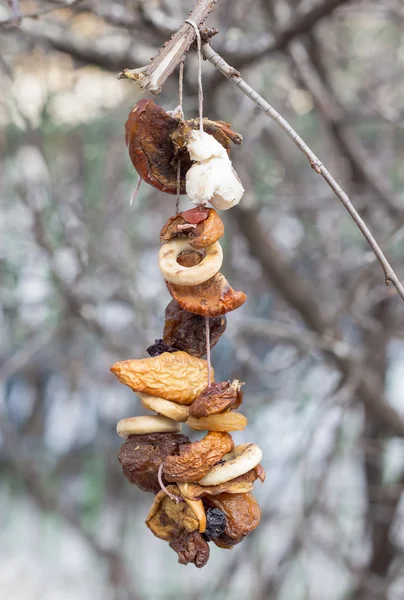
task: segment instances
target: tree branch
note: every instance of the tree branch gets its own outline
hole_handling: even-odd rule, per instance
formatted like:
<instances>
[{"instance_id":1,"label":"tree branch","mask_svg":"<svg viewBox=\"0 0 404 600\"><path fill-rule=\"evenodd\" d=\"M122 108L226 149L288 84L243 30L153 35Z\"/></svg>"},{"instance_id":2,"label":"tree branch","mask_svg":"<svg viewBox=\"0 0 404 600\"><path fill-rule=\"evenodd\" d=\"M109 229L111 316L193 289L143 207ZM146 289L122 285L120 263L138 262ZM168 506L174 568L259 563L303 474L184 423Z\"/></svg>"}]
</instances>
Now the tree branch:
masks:
<instances>
[{"instance_id":1,"label":"tree branch","mask_svg":"<svg viewBox=\"0 0 404 600\"><path fill-rule=\"evenodd\" d=\"M126 78L135 80L142 88L149 91L154 94L159 94L165 82L181 61L196 37L193 27L187 23L183 23L176 33L172 37L169 42L162 47L156 56L147 66L135 70L124 69L117 78ZM189 18L199 27L203 24L218 0L198 0L194 8L191 12Z\"/></svg>"},{"instance_id":2,"label":"tree branch","mask_svg":"<svg viewBox=\"0 0 404 600\"><path fill-rule=\"evenodd\" d=\"M301 151L305 155L314 171L322 176L346 209L369 244L380 264L384 272L386 285L392 283L400 296L404 301L404 288L396 274L373 236L366 224L360 216L351 202L348 196L342 189L323 164L297 133L283 117L265 100L243 80L238 72L228 64L213 50L209 44L203 45L203 54L227 79L231 81L245 94L268 116L276 122Z\"/></svg>"}]
</instances>

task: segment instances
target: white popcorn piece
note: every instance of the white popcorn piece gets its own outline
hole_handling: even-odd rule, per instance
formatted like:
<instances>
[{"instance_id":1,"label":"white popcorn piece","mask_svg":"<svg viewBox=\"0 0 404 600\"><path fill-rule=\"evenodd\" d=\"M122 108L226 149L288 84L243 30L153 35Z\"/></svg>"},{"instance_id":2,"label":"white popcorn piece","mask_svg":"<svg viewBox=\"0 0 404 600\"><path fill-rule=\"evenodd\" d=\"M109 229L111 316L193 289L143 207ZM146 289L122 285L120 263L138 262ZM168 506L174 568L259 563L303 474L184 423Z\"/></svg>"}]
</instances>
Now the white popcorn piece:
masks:
<instances>
[{"instance_id":1,"label":"white popcorn piece","mask_svg":"<svg viewBox=\"0 0 404 600\"><path fill-rule=\"evenodd\" d=\"M232 164L225 149L214 137L206 133L194 130L190 134L187 146L191 159L197 162L186 173L186 192L193 203L199 205L209 202L219 210L227 210L239 203L244 193L244 189Z\"/></svg>"}]
</instances>

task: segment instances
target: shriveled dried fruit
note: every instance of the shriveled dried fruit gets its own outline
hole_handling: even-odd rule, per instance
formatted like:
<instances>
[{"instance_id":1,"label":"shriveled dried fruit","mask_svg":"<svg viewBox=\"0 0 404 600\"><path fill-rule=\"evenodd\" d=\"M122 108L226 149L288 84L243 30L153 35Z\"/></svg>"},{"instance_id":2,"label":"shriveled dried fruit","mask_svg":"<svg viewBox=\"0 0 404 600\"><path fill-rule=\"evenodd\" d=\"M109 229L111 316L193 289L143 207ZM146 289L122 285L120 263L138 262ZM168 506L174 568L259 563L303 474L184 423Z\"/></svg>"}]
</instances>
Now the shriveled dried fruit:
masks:
<instances>
[{"instance_id":1,"label":"shriveled dried fruit","mask_svg":"<svg viewBox=\"0 0 404 600\"><path fill-rule=\"evenodd\" d=\"M183 404L190 404L208 384L207 362L203 360L190 355L185 352L180 351L173 353L164 353L156 357L144 359L117 362L111 367L111 371L116 375L120 382L129 386L133 391L145 393Z\"/></svg>"},{"instance_id":2,"label":"shriveled dried fruit","mask_svg":"<svg viewBox=\"0 0 404 600\"><path fill-rule=\"evenodd\" d=\"M148 354L152 357L159 356L159 355L164 353L165 352L176 352L177 350L178 349L172 347L167 344L161 339L156 339L154 344L149 346L146 350Z\"/></svg>"},{"instance_id":3,"label":"shriveled dried fruit","mask_svg":"<svg viewBox=\"0 0 404 600\"><path fill-rule=\"evenodd\" d=\"M207 218L195 224L190 223L182 216L187 213L182 213L171 217L163 227L160 234L160 241L165 242L177 237L186 238L189 242L191 246L197 249L203 248L209 246L220 239L224 233L224 226L217 212L213 209L202 209L195 209L204 215L207 211Z\"/></svg>"},{"instance_id":4,"label":"shriveled dried fruit","mask_svg":"<svg viewBox=\"0 0 404 600\"><path fill-rule=\"evenodd\" d=\"M183 495L182 491L182 487L188 485L188 484L177 483L179 489L182 497L189 506L193 511L199 522L199 532L201 533L205 532L206 528L206 514L205 509L203 503L200 499L191 499Z\"/></svg>"},{"instance_id":5,"label":"shriveled dried fruit","mask_svg":"<svg viewBox=\"0 0 404 600\"><path fill-rule=\"evenodd\" d=\"M176 502L166 495L165 491L160 491L155 498L146 520L146 524L156 537L170 542L179 537L181 533L196 531L199 527L199 521L193 511L186 502ZM179 488L175 485L170 485L166 488L172 495L179 496Z\"/></svg>"},{"instance_id":6,"label":"shriveled dried fruit","mask_svg":"<svg viewBox=\"0 0 404 600\"><path fill-rule=\"evenodd\" d=\"M128 438L132 435L140 435L154 433L158 433L177 432L181 431L181 424L171 419L161 415L154 415L150 416L145 416L129 417L120 420L117 425L117 432L120 437Z\"/></svg>"},{"instance_id":7,"label":"shriveled dried fruit","mask_svg":"<svg viewBox=\"0 0 404 600\"><path fill-rule=\"evenodd\" d=\"M174 299L168 305L165 312L164 341L169 345L193 355L199 357L206 355L206 346L205 319L198 315L193 314L181 308ZM213 348L217 343L226 329L226 316L220 316L209 319L210 337L210 347Z\"/></svg>"},{"instance_id":8,"label":"shriveled dried fruit","mask_svg":"<svg viewBox=\"0 0 404 600\"><path fill-rule=\"evenodd\" d=\"M205 486L195 483L189 483L181 484L181 492L182 496L194 500L207 496L212 496L224 493L237 494L253 491L254 483L258 478L263 482L265 479L265 471L262 465L258 465L246 473L226 482L220 484L209 486Z\"/></svg>"},{"instance_id":9,"label":"shriveled dried fruit","mask_svg":"<svg viewBox=\"0 0 404 600\"><path fill-rule=\"evenodd\" d=\"M130 437L121 447L119 453L119 460L124 474L127 479L144 491L156 493L160 491L160 485L158 481L158 470L161 464L168 455L178 455L180 447L185 444L189 444L190 440L187 436L181 434L165 433L155 433L146 435L135 435ZM163 477L163 484L169 483Z\"/></svg>"},{"instance_id":10,"label":"shriveled dried fruit","mask_svg":"<svg viewBox=\"0 0 404 600\"><path fill-rule=\"evenodd\" d=\"M217 317L223 315L240 307L246 301L246 295L242 292L235 292L231 287L225 277L219 272L215 276L201 284L192 286L179 285L166 281L167 288L175 301L186 311L203 316L212 317Z\"/></svg>"},{"instance_id":11,"label":"shriveled dried fruit","mask_svg":"<svg viewBox=\"0 0 404 600\"><path fill-rule=\"evenodd\" d=\"M170 456L165 459L163 471L167 480L182 483L197 481L206 475L214 464L220 461L224 455L232 451L234 447L234 445L231 435L227 433L211 432L206 435L203 439L192 443L188 447L182 449L180 456Z\"/></svg>"},{"instance_id":12,"label":"shriveled dried fruit","mask_svg":"<svg viewBox=\"0 0 404 600\"><path fill-rule=\"evenodd\" d=\"M200 394L190 407L189 412L190 416L197 418L205 417L211 415L221 413L229 409L235 409L242 404L243 394L240 387L244 384L238 380L231 381L214 382Z\"/></svg>"},{"instance_id":13,"label":"shriveled dried fruit","mask_svg":"<svg viewBox=\"0 0 404 600\"><path fill-rule=\"evenodd\" d=\"M198 431L202 431L206 430L211 431L237 431L244 430L247 425L247 418L240 413L234 412L226 411L219 414L207 415L209 416L198 418L190 417L185 423L192 429Z\"/></svg>"},{"instance_id":14,"label":"shriveled dried fruit","mask_svg":"<svg viewBox=\"0 0 404 600\"><path fill-rule=\"evenodd\" d=\"M191 267L180 265L177 260L178 256L186 250L194 250L187 240L183 239L172 239L161 246L159 253L159 267L161 272L167 281L180 285L195 286L205 282L214 276L218 272L221 267L223 259L223 253L219 241L205 248L205 252L204 256L200 262Z\"/></svg>"},{"instance_id":15,"label":"shriveled dried fruit","mask_svg":"<svg viewBox=\"0 0 404 600\"><path fill-rule=\"evenodd\" d=\"M185 565L192 563L198 568L205 566L208 561L210 553L210 549L208 543L200 533L195 531L191 533L183 533L169 544L172 549L178 553L178 563Z\"/></svg>"},{"instance_id":16,"label":"shriveled dried fruit","mask_svg":"<svg viewBox=\"0 0 404 600\"><path fill-rule=\"evenodd\" d=\"M219 537L224 531L226 527L227 523L226 517L223 511L217 508L209 508L206 513L206 517L207 523L205 532L203 537L208 541Z\"/></svg>"},{"instance_id":17,"label":"shriveled dried fruit","mask_svg":"<svg viewBox=\"0 0 404 600\"><path fill-rule=\"evenodd\" d=\"M260 508L255 498L251 493L237 494L230 494L224 493L219 495L210 497L204 497L204 506L218 508L225 514L227 523L223 534L213 540L218 546L225 548L230 548L237 544L247 535L257 527L259 523L261 515Z\"/></svg>"},{"instance_id":18,"label":"shriveled dried fruit","mask_svg":"<svg viewBox=\"0 0 404 600\"><path fill-rule=\"evenodd\" d=\"M179 254L177 261L179 265L186 267L192 267L198 265L203 259L203 255L200 253L193 250L186 250Z\"/></svg>"},{"instance_id":19,"label":"shriveled dried fruit","mask_svg":"<svg viewBox=\"0 0 404 600\"><path fill-rule=\"evenodd\" d=\"M157 413L175 421L182 422L186 422L189 416L189 410L187 406L147 394L137 392L142 404L146 409L154 411Z\"/></svg>"},{"instance_id":20,"label":"shriveled dried fruit","mask_svg":"<svg viewBox=\"0 0 404 600\"><path fill-rule=\"evenodd\" d=\"M258 465L262 457L262 451L256 444L250 443L236 446L232 452L223 457L223 461L216 465L214 465L207 475L203 477L199 480L200 485L205 486L217 485L231 480L249 471Z\"/></svg>"},{"instance_id":21,"label":"shriveled dried fruit","mask_svg":"<svg viewBox=\"0 0 404 600\"><path fill-rule=\"evenodd\" d=\"M142 99L134 107L129 114L125 127L125 138L131 160L133 165L143 180L161 191L171 194L177 194L177 156L181 156L181 168L180 193L185 194L185 176L192 163L185 145L185 137L191 130L199 127L197 120L182 121L169 115L166 111L157 105L150 99ZM241 143L242 137L232 132L228 125L221 122L215 122L204 119L203 124L204 130L213 136L230 152L230 139L235 143Z\"/></svg>"}]
</instances>

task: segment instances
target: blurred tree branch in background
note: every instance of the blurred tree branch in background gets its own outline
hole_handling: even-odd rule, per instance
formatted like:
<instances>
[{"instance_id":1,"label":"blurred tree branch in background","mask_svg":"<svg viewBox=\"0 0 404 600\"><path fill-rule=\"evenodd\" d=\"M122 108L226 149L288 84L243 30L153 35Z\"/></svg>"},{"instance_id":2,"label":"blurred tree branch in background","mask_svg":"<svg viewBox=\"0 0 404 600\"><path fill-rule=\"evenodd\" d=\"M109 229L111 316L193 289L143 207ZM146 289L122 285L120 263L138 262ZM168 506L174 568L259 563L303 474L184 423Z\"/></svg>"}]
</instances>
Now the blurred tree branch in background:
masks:
<instances>
[{"instance_id":1,"label":"blurred tree branch in background","mask_svg":"<svg viewBox=\"0 0 404 600\"><path fill-rule=\"evenodd\" d=\"M249 435L263 448L268 479L256 492L263 511L261 527L231 553L217 553L203 574L176 565L174 557L142 527L149 501L126 484L117 462L116 420L141 410L129 392L117 387L108 372L114 360L139 356L162 330L162 315L169 298L157 268L158 233L176 204L144 184L131 208L129 201L136 177L126 153L122 126L131 107L142 95L132 82L118 82L115 75L126 67L143 68L189 15L194 3L178 0L58 2L0 3L0 76L3 93L0 105L1 184L0 255L1 321L0 362L1 395L0 450L2 522L2 572L27 574L0 580L0 589L7 598L18 590L27 597L50 598L103 598L233 598L399 600L403 595L402 531L400 504L403 487L404 432L402 398L404 320L401 300L383 282L373 256L333 197L273 123L206 61L204 65L205 115L229 121L244 137L244 144L231 155L247 191L240 207L226 214L225 269L233 286L249 294L244 308L228 318L228 334L212 353L217 377L244 379ZM219 30L213 44L216 51L283 115L341 182L403 278L403 172L404 145L402 108L404 48L400 3L392 1L285 0L218 0L205 25ZM185 63L184 111L188 117L197 114L196 61L192 48ZM177 78L174 72L165 85L158 101L168 110L177 105ZM49 513L59 515L60 525L50 534ZM70 529L86 543L69 545Z\"/></svg>"}]
</instances>

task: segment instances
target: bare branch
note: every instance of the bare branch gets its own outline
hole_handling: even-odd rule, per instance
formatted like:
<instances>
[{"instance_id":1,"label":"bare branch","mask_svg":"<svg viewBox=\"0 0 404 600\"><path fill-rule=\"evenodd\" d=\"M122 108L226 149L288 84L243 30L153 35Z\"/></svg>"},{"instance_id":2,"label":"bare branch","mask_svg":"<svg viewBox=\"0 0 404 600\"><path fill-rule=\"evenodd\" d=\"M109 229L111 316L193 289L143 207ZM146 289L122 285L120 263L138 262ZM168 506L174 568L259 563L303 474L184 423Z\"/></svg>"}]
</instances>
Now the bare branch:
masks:
<instances>
[{"instance_id":1,"label":"bare branch","mask_svg":"<svg viewBox=\"0 0 404 600\"><path fill-rule=\"evenodd\" d=\"M323 177L347 210L372 249L384 272L386 285L392 283L400 296L404 301L404 288L396 274L373 236L366 224L360 216L351 202L348 196L342 189L323 164L297 133L283 117L265 100L243 80L238 72L228 64L213 50L209 44L203 45L203 54L225 77L231 81L257 105L263 112L277 123L301 151L305 155L314 171Z\"/></svg>"},{"instance_id":2,"label":"bare branch","mask_svg":"<svg viewBox=\"0 0 404 600\"><path fill-rule=\"evenodd\" d=\"M135 70L124 69L117 78L126 78L135 80L143 89L147 89L154 94L159 94L164 83L181 61L194 40L195 34L193 27L188 23L184 23L172 37L170 41L162 47L156 57L146 66ZM199 0L190 14L189 18L199 27L203 24L218 0Z\"/></svg>"}]
</instances>

